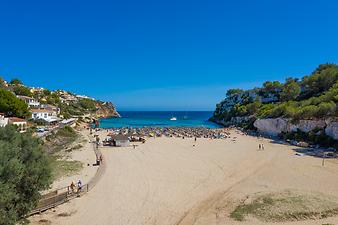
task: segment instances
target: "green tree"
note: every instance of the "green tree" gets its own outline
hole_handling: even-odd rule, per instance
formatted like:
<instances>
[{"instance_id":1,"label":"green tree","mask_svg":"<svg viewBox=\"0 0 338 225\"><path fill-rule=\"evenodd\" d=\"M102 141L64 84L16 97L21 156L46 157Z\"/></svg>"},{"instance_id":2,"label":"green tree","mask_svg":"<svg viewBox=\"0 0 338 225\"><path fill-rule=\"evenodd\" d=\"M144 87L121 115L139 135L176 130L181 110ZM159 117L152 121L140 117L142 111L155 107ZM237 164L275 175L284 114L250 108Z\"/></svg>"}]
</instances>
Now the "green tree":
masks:
<instances>
[{"instance_id":1,"label":"green tree","mask_svg":"<svg viewBox=\"0 0 338 225\"><path fill-rule=\"evenodd\" d=\"M22 81L17 78L15 78L11 80L10 83L12 85L22 85L23 84Z\"/></svg>"},{"instance_id":2,"label":"green tree","mask_svg":"<svg viewBox=\"0 0 338 225\"><path fill-rule=\"evenodd\" d=\"M255 101L254 102L249 104L246 106L247 110L248 111L250 115L252 115L258 112L258 111L262 104L259 99L259 97L256 97Z\"/></svg>"},{"instance_id":3,"label":"green tree","mask_svg":"<svg viewBox=\"0 0 338 225\"><path fill-rule=\"evenodd\" d=\"M15 86L13 89L14 93L17 95L27 96L31 97L32 96L32 92L31 94L30 89L24 86Z\"/></svg>"},{"instance_id":4,"label":"green tree","mask_svg":"<svg viewBox=\"0 0 338 225\"><path fill-rule=\"evenodd\" d=\"M0 89L0 112L2 112L6 114L8 116L27 117L30 115L27 104L23 101L17 98L12 92L2 89Z\"/></svg>"},{"instance_id":5,"label":"green tree","mask_svg":"<svg viewBox=\"0 0 338 225\"><path fill-rule=\"evenodd\" d=\"M32 137L30 133L22 134L18 133L15 127L11 126L7 126L4 128L0 128L0 213L0 225L14 225L21 221L27 213L35 207L40 197L39 191L48 188L51 183L51 170L47 156L43 152L37 138Z\"/></svg>"},{"instance_id":6,"label":"green tree","mask_svg":"<svg viewBox=\"0 0 338 225\"><path fill-rule=\"evenodd\" d=\"M226 96L229 97L234 94L238 94L244 92L242 89L228 89L226 93Z\"/></svg>"},{"instance_id":7,"label":"green tree","mask_svg":"<svg viewBox=\"0 0 338 225\"><path fill-rule=\"evenodd\" d=\"M89 111L93 111L96 110L96 104L94 100L88 99L80 99L78 102L79 106L84 109Z\"/></svg>"},{"instance_id":8,"label":"green tree","mask_svg":"<svg viewBox=\"0 0 338 225\"><path fill-rule=\"evenodd\" d=\"M46 96L47 96L51 95L51 91L47 89L44 89L43 91L43 95Z\"/></svg>"},{"instance_id":9,"label":"green tree","mask_svg":"<svg viewBox=\"0 0 338 225\"><path fill-rule=\"evenodd\" d=\"M334 116L336 111L337 106L334 102L330 101L331 102L323 102L318 105L318 109L317 116L319 117L330 116Z\"/></svg>"},{"instance_id":10,"label":"green tree","mask_svg":"<svg viewBox=\"0 0 338 225\"><path fill-rule=\"evenodd\" d=\"M278 81L272 81L274 82L268 81L267 81L263 83L263 88L265 91L266 92L274 93L277 90L282 88L282 84Z\"/></svg>"},{"instance_id":11,"label":"green tree","mask_svg":"<svg viewBox=\"0 0 338 225\"><path fill-rule=\"evenodd\" d=\"M5 81L1 76L0 78L0 88L3 88L5 85Z\"/></svg>"},{"instance_id":12,"label":"green tree","mask_svg":"<svg viewBox=\"0 0 338 225\"><path fill-rule=\"evenodd\" d=\"M288 78L282 89L282 91L280 94L281 100L283 101L287 101L294 100L300 95L301 91L301 89L299 85L296 81L297 80L291 79L293 78Z\"/></svg>"},{"instance_id":13,"label":"green tree","mask_svg":"<svg viewBox=\"0 0 338 225\"><path fill-rule=\"evenodd\" d=\"M307 98L313 96L317 96L321 94L329 89L337 82L338 78L338 66L334 64L322 64L309 76L307 76L303 77L301 84L304 88L305 90L303 94L303 98Z\"/></svg>"}]
</instances>

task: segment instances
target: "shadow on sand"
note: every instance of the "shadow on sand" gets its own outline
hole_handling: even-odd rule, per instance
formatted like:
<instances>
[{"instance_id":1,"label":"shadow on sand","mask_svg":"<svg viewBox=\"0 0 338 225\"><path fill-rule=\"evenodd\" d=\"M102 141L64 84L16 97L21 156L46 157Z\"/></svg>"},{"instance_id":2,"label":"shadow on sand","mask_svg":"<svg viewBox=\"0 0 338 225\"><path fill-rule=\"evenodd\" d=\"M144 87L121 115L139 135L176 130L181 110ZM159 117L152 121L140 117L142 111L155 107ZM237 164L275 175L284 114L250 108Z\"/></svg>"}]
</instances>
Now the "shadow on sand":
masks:
<instances>
[{"instance_id":1,"label":"shadow on sand","mask_svg":"<svg viewBox=\"0 0 338 225\"><path fill-rule=\"evenodd\" d=\"M304 147L297 147L285 141L275 138L270 140L270 143L277 144L281 144L288 145L293 147L292 150L295 151L295 155L300 156L310 156L318 158L338 158L337 151L333 149L318 148Z\"/></svg>"}]
</instances>

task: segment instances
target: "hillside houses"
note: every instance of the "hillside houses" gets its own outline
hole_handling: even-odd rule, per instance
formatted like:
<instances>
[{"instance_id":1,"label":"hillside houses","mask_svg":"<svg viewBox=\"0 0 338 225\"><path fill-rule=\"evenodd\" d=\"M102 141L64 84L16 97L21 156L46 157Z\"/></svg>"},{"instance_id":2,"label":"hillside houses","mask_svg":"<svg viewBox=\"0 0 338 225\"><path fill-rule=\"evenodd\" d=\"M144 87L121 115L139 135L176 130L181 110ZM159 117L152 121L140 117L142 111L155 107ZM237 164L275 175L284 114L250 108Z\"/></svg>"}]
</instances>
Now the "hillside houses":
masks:
<instances>
[{"instance_id":1,"label":"hillside houses","mask_svg":"<svg viewBox=\"0 0 338 225\"><path fill-rule=\"evenodd\" d=\"M18 127L18 131L22 133L27 131L27 121L25 119L14 117L5 117L5 115L4 113L0 113L0 127L4 127L10 124L14 125Z\"/></svg>"},{"instance_id":2,"label":"hillside houses","mask_svg":"<svg viewBox=\"0 0 338 225\"><path fill-rule=\"evenodd\" d=\"M56 111L52 109L31 109L32 116L31 118L35 120L40 119L44 120L49 123L55 123L61 120L61 119L56 116L58 115Z\"/></svg>"},{"instance_id":3,"label":"hillside houses","mask_svg":"<svg viewBox=\"0 0 338 225\"><path fill-rule=\"evenodd\" d=\"M25 96L21 96L19 95L16 97L26 102L28 106L34 108L39 107L40 103L39 101L31 97Z\"/></svg>"},{"instance_id":4,"label":"hillside houses","mask_svg":"<svg viewBox=\"0 0 338 225\"><path fill-rule=\"evenodd\" d=\"M8 124L11 124L17 126L19 132L22 133L26 132L27 130L27 121L24 119L16 117L12 117L8 118Z\"/></svg>"},{"instance_id":5,"label":"hillside houses","mask_svg":"<svg viewBox=\"0 0 338 225\"><path fill-rule=\"evenodd\" d=\"M8 83L4 79L0 79L0 90L3 91L6 98L11 104L16 104L20 109L12 112L6 101L3 101L0 110L5 113L0 116L0 126L5 126L10 123L9 118L6 118L5 115L19 117L12 120L12 124L21 125L19 124L25 122L18 119L20 118L24 118L28 120L30 124L34 126L49 125L58 125L62 124L62 119L69 119L81 117L102 117L119 116L115 109L115 107L112 103L99 101L85 95L81 95L62 90L57 90L53 91L39 87L33 87L25 86L20 80L16 79Z\"/></svg>"},{"instance_id":6,"label":"hillside houses","mask_svg":"<svg viewBox=\"0 0 338 225\"><path fill-rule=\"evenodd\" d=\"M53 111L56 115L59 115L61 113L61 109L60 108L53 105L47 104L41 104L40 107L40 109L44 109Z\"/></svg>"},{"instance_id":7,"label":"hillside houses","mask_svg":"<svg viewBox=\"0 0 338 225\"><path fill-rule=\"evenodd\" d=\"M96 99L83 95L76 95L76 98L83 99L87 99L94 100Z\"/></svg>"},{"instance_id":8,"label":"hillside houses","mask_svg":"<svg viewBox=\"0 0 338 225\"><path fill-rule=\"evenodd\" d=\"M55 93L59 96L61 103L69 104L71 102L77 102L78 100L78 98L74 95L66 91L61 90L57 90Z\"/></svg>"}]
</instances>

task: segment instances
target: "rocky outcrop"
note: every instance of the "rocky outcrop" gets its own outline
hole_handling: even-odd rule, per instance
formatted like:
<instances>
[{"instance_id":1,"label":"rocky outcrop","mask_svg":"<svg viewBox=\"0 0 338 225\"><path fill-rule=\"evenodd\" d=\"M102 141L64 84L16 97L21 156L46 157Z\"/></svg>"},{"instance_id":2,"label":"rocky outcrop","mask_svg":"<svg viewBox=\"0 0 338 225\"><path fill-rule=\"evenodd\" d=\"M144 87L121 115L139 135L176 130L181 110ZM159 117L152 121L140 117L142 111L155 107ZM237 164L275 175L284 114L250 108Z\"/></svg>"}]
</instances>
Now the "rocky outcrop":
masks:
<instances>
[{"instance_id":1,"label":"rocky outcrop","mask_svg":"<svg viewBox=\"0 0 338 225\"><path fill-rule=\"evenodd\" d=\"M211 121L224 126L238 125L249 121L253 118L255 117L249 116L244 116L242 117L232 117L230 121L219 120L213 117L209 119Z\"/></svg>"},{"instance_id":2,"label":"rocky outcrop","mask_svg":"<svg viewBox=\"0 0 338 225\"><path fill-rule=\"evenodd\" d=\"M338 140L338 122L332 122L328 124L325 129L325 133L329 136L336 140Z\"/></svg>"},{"instance_id":3,"label":"rocky outcrop","mask_svg":"<svg viewBox=\"0 0 338 225\"><path fill-rule=\"evenodd\" d=\"M294 124L293 124L289 122L289 130L287 131L297 131L298 129L304 132L309 132L315 129L323 129L327 126L326 121L322 120L300 120L298 123Z\"/></svg>"},{"instance_id":4,"label":"rocky outcrop","mask_svg":"<svg viewBox=\"0 0 338 225\"><path fill-rule=\"evenodd\" d=\"M325 130L325 134L337 140L338 140L338 123L333 120L301 120L295 123L290 120L282 118L276 118L272 119L258 119L254 122L254 126L256 127L258 131L264 134L272 136L276 136L284 132L293 132L299 130L305 132L309 132L316 129L321 129Z\"/></svg>"},{"instance_id":5,"label":"rocky outcrop","mask_svg":"<svg viewBox=\"0 0 338 225\"><path fill-rule=\"evenodd\" d=\"M279 118L275 118L277 119L258 119L254 122L254 126L258 129L258 131L264 134L272 136L276 136L283 132L287 132L289 130L288 121L285 119Z\"/></svg>"},{"instance_id":6,"label":"rocky outcrop","mask_svg":"<svg viewBox=\"0 0 338 225\"><path fill-rule=\"evenodd\" d=\"M115 106L110 102L104 102L97 105L97 112L96 110L95 117L98 118L103 118L116 117L120 117L119 113L116 110Z\"/></svg>"}]
</instances>

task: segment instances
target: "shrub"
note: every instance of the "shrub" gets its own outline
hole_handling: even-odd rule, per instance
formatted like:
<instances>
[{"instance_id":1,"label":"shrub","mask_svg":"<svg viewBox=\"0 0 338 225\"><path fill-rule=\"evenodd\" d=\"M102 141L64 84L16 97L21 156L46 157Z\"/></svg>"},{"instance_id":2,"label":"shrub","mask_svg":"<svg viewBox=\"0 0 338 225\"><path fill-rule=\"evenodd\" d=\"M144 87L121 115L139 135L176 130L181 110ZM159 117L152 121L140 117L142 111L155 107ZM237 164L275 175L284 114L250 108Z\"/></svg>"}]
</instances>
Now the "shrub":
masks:
<instances>
[{"instance_id":1,"label":"shrub","mask_svg":"<svg viewBox=\"0 0 338 225\"><path fill-rule=\"evenodd\" d=\"M37 138L32 137L30 133L22 134L18 133L13 126L7 126L4 128L0 128L0 212L0 224L13 225L22 220L27 213L35 207L40 197L39 191L48 188L51 182L51 171L48 158L43 152Z\"/></svg>"}]
</instances>

